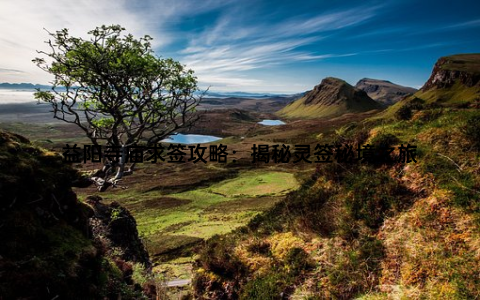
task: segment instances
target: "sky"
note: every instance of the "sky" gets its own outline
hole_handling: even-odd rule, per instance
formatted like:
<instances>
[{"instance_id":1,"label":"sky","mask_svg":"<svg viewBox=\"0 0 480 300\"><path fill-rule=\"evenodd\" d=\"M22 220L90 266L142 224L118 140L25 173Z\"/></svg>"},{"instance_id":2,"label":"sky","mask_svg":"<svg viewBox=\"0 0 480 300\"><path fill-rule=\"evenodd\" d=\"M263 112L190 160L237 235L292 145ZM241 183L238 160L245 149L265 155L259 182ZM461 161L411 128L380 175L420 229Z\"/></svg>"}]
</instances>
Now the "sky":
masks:
<instances>
[{"instance_id":1,"label":"sky","mask_svg":"<svg viewBox=\"0 0 480 300\"><path fill-rule=\"evenodd\" d=\"M150 34L156 55L165 58L172 57L196 72L200 88L215 91L230 91L292 93L310 90L324 78L330 76L341 78L352 84L364 77L389 80L398 84L419 88L428 78L435 62L439 57L454 54L480 52L480 1L408 0L359 1L315 0L147 0L137 1L115 0L0 0L0 82L49 84L51 77L32 63L32 59L39 56L36 51L48 49L44 42L49 39L48 32L68 28L72 35L87 38L87 31L103 24L120 24L136 37Z\"/></svg>"}]
</instances>

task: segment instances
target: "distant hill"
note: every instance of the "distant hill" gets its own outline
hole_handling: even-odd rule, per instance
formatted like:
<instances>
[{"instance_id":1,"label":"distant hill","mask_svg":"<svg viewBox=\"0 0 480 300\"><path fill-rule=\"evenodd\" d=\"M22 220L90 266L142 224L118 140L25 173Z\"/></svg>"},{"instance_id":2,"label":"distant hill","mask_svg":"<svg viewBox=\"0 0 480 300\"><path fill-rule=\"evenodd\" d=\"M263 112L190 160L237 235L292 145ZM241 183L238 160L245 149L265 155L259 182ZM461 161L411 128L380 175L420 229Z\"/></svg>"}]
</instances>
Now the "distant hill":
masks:
<instances>
[{"instance_id":1,"label":"distant hill","mask_svg":"<svg viewBox=\"0 0 480 300\"><path fill-rule=\"evenodd\" d=\"M369 97L366 92L356 88L344 81L337 78L329 77L322 80L322 82L304 96L290 104L278 112L278 115L287 118L327 118L340 116L346 113L359 112L363 112L381 108L381 105Z\"/></svg>"},{"instance_id":2,"label":"distant hill","mask_svg":"<svg viewBox=\"0 0 480 300\"><path fill-rule=\"evenodd\" d=\"M389 81L383 80L373 79L367 78L363 78L357 83L355 87L364 91L367 93L369 97L382 104L386 106L389 106L394 104L405 97L415 93L417 91L416 89L395 84Z\"/></svg>"},{"instance_id":3,"label":"distant hill","mask_svg":"<svg viewBox=\"0 0 480 300\"><path fill-rule=\"evenodd\" d=\"M0 83L0 89L37 89L35 88L47 89L51 88L51 87L47 85L43 85L28 83Z\"/></svg>"},{"instance_id":4,"label":"distant hill","mask_svg":"<svg viewBox=\"0 0 480 300\"><path fill-rule=\"evenodd\" d=\"M220 92L208 91L205 97L208 98L258 98L262 98L283 97L289 97L293 95L289 94L284 94L264 93L242 92Z\"/></svg>"}]
</instances>

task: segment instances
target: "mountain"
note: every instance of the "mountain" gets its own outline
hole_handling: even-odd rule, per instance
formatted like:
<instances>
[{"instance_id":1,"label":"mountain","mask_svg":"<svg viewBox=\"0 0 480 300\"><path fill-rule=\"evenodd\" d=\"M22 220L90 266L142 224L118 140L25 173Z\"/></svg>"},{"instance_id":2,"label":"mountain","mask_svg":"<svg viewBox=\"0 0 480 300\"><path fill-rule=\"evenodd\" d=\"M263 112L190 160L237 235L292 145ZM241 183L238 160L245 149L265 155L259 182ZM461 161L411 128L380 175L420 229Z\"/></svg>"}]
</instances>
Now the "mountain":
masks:
<instances>
[{"instance_id":1,"label":"mountain","mask_svg":"<svg viewBox=\"0 0 480 300\"><path fill-rule=\"evenodd\" d=\"M457 83L459 83L467 87L480 86L480 53L475 54L461 54L443 57L436 62L431 75L429 79L421 89L421 91L427 91L433 89L447 88L451 87Z\"/></svg>"},{"instance_id":2,"label":"mountain","mask_svg":"<svg viewBox=\"0 0 480 300\"><path fill-rule=\"evenodd\" d=\"M480 138L479 55L463 55L440 59L422 90L386 109L386 113L396 108L406 108L405 118L392 118L378 115L365 120L360 124L350 123L329 132L325 131L313 141L304 140L332 161L318 165L310 178L306 177L301 187L264 213L257 215L247 226L227 235L213 237L200 249L195 268L194 288L197 299L476 299L480 294L478 271L480 264L480 174L479 170ZM360 146L371 149L378 154L390 148L382 158L344 160L349 148L345 145L358 145L358 154L365 153ZM299 124L298 129L308 130L312 135L322 129L308 129ZM332 150L327 147L341 141L342 146ZM409 146L413 152L410 162L408 158Z\"/></svg>"},{"instance_id":3,"label":"mountain","mask_svg":"<svg viewBox=\"0 0 480 300\"><path fill-rule=\"evenodd\" d=\"M52 87L45 85L34 84L30 83L0 83L0 89L37 89L35 88L48 89Z\"/></svg>"},{"instance_id":4,"label":"mountain","mask_svg":"<svg viewBox=\"0 0 480 300\"><path fill-rule=\"evenodd\" d=\"M290 104L278 112L278 115L288 118L328 118L340 116L346 113L363 112L381 108L381 105L376 102L367 95L367 93L350 85L346 82L337 78L329 77L322 80L322 82L304 96Z\"/></svg>"},{"instance_id":5,"label":"mountain","mask_svg":"<svg viewBox=\"0 0 480 300\"><path fill-rule=\"evenodd\" d=\"M452 106L463 107L474 106L478 107L480 103L480 53L475 54L461 54L448 56L439 58L435 64L429 78L420 90L411 96L407 97L386 109L379 117L393 117L402 108L408 111L407 107L412 108L427 104L433 106Z\"/></svg>"},{"instance_id":6,"label":"mountain","mask_svg":"<svg viewBox=\"0 0 480 300\"><path fill-rule=\"evenodd\" d=\"M450 103L468 103L480 98L480 53L475 54L461 54L443 57L437 61L433 69L431 76L421 89L414 96L427 102Z\"/></svg>"},{"instance_id":7,"label":"mountain","mask_svg":"<svg viewBox=\"0 0 480 300\"><path fill-rule=\"evenodd\" d=\"M364 91L373 99L378 102L386 106L389 106L394 104L405 97L415 93L417 91L416 89L395 84L389 81L383 80L374 79L366 78L362 78L355 86L355 87Z\"/></svg>"},{"instance_id":8,"label":"mountain","mask_svg":"<svg viewBox=\"0 0 480 300\"><path fill-rule=\"evenodd\" d=\"M264 93L242 92L239 91L235 92L223 92L207 91L205 97L208 98L227 98L231 97L236 98L261 98L282 97L289 97L293 95L289 94L282 94Z\"/></svg>"}]
</instances>

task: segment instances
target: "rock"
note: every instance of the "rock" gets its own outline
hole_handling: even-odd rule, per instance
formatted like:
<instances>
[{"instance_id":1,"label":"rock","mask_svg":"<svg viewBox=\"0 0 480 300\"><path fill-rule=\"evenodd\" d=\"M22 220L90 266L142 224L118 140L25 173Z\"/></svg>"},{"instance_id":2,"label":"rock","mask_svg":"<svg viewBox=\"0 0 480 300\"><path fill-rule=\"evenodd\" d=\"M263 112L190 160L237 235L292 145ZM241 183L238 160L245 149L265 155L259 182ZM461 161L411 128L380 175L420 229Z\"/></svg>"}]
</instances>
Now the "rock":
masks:
<instances>
[{"instance_id":1,"label":"rock","mask_svg":"<svg viewBox=\"0 0 480 300\"><path fill-rule=\"evenodd\" d=\"M113 202L109 205L102 204L100 196L90 196L86 199L93 206L94 214L89 221L94 238L105 245L107 249L110 253L114 247L121 250L120 258L126 261L141 263L148 269L151 267L149 256L142 242L139 238L135 220L128 210L116 202Z\"/></svg>"}]
</instances>

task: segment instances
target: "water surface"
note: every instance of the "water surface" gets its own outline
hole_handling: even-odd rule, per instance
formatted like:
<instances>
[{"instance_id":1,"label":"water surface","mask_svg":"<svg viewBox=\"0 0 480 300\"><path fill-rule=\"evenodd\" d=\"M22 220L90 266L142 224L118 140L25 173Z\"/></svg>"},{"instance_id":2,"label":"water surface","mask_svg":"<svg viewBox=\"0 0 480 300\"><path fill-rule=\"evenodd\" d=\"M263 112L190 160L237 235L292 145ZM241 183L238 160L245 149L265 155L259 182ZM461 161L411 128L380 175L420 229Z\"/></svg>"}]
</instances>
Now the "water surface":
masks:
<instances>
[{"instance_id":1,"label":"water surface","mask_svg":"<svg viewBox=\"0 0 480 300\"><path fill-rule=\"evenodd\" d=\"M191 144L196 144L207 143L223 139L220 137L206 135L190 134L177 134L169 137L161 141L164 142L170 143Z\"/></svg>"},{"instance_id":2,"label":"water surface","mask_svg":"<svg viewBox=\"0 0 480 300\"><path fill-rule=\"evenodd\" d=\"M258 123L260 124L270 126L282 125L286 124L286 123L280 120L273 120L265 119Z\"/></svg>"},{"instance_id":3,"label":"water surface","mask_svg":"<svg viewBox=\"0 0 480 300\"><path fill-rule=\"evenodd\" d=\"M34 95L35 90L22 90L4 89L0 89L0 104L2 104L23 103L21 104L28 103L36 102L38 101L34 99L33 93Z\"/></svg>"}]
</instances>

